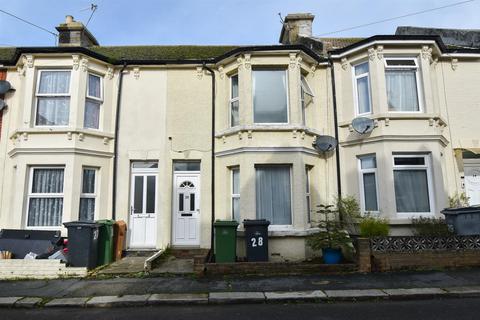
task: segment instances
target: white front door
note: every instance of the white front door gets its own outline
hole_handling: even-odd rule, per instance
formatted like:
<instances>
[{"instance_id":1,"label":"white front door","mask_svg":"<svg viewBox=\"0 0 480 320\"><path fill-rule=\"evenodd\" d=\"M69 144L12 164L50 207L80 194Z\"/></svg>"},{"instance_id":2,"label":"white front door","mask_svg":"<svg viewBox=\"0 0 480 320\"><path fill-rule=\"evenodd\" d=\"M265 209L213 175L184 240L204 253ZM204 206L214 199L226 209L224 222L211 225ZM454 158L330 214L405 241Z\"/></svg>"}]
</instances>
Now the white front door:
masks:
<instances>
[{"instance_id":1,"label":"white front door","mask_svg":"<svg viewBox=\"0 0 480 320\"><path fill-rule=\"evenodd\" d=\"M200 246L200 177L199 173L182 173L174 172L173 199L173 245L178 246Z\"/></svg>"},{"instance_id":2,"label":"white front door","mask_svg":"<svg viewBox=\"0 0 480 320\"><path fill-rule=\"evenodd\" d=\"M157 219L157 170L147 169L140 169L132 168L131 191L130 224L129 248L150 249L156 247Z\"/></svg>"},{"instance_id":3,"label":"white front door","mask_svg":"<svg viewBox=\"0 0 480 320\"><path fill-rule=\"evenodd\" d=\"M469 205L480 205L480 166L464 166L464 174L465 178L464 178L466 194L469 198Z\"/></svg>"}]
</instances>

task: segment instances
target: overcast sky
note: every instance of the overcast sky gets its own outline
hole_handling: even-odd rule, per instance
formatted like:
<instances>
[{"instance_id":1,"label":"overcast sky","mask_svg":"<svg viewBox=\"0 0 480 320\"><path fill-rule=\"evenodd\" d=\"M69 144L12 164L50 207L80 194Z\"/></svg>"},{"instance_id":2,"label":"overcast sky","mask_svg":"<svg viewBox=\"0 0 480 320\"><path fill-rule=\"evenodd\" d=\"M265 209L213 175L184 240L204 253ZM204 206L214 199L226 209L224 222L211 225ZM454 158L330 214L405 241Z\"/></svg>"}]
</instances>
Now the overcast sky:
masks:
<instances>
[{"instance_id":1,"label":"overcast sky","mask_svg":"<svg viewBox=\"0 0 480 320\"><path fill-rule=\"evenodd\" d=\"M0 8L55 32L54 27L64 20L67 14L73 15L75 19L86 23L91 12L87 9L92 2L98 5L98 9L94 15L88 27L102 45L169 44L277 44L281 26L278 13L312 12L315 16L313 31L318 35L345 28L410 13L455 3L462 0L347 0L343 1L319 0L129 0L0 0ZM377 34L393 34L397 26L404 25L480 29L480 0L462 5L348 31L330 35L338 37L365 37ZM0 12L0 46L50 46L54 44L54 37L44 31L39 30Z\"/></svg>"}]
</instances>

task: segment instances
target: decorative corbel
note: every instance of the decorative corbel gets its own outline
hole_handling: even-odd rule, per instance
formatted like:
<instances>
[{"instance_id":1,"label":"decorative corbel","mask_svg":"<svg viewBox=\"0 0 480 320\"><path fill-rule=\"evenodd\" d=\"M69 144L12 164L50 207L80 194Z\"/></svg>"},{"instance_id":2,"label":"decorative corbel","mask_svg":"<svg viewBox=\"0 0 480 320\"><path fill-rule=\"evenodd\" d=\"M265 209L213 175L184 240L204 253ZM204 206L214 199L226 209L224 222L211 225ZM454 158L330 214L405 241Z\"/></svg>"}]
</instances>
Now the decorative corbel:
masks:
<instances>
[{"instance_id":1,"label":"decorative corbel","mask_svg":"<svg viewBox=\"0 0 480 320\"><path fill-rule=\"evenodd\" d=\"M26 66L24 65L21 65L17 66L17 71L20 76L25 76L26 72Z\"/></svg>"},{"instance_id":2,"label":"decorative corbel","mask_svg":"<svg viewBox=\"0 0 480 320\"><path fill-rule=\"evenodd\" d=\"M342 68L343 70L347 70L348 66L348 59L346 58L342 58L341 60Z\"/></svg>"},{"instance_id":3,"label":"decorative corbel","mask_svg":"<svg viewBox=\"0 0 480 320\"><path fill-rule=\"evenodd\" d=\"M199 66L197 68L196 66L197 75L198 79L202 79L203 75L203 67Z\"/></svg>"},{"instance_id":4,"label":"decorative corbel","mask_svg":"<svg viewBox=\"0 0 480 320\"><path fill-rule=\"evenodd\" d=\"M316 72L317 64L316 66L315 64L311 66L310 69L310 73L312 77L315 75L315 70Z\"/></svg>"},{"instance_id":5,"label":"decorative corbel","mask_svg":"<svg viewBox=\"0 0 480 320\"><path fill-rule=\"evenodd\" d=\"M224 134L222 137L222 141L225 145L226 141L226 137Z\"/></svg>"},{"instance_id":6,"label":"decorative corbel","mask_svg":"<svg viewBox=\"0 0 480 320\"><path fill-rule=\"evenodd\" d=\"M428 120L429 124L429 126L434 126L435 124L435 122L433 118L429 118Z\"/></svg>"},{"instance_id":7,"label":"decorative corbel","mask_svg":"<svg viewBox=\"0 0 480 320\"><path fill-rule=\"evenodd\" d=\"M456 58L452 58L451 62L451 66L452 70L456 71L455 70L457 69L458 65L458 59Z\"/></svg>"},{"instance_id":8,"label":"decorative corbel","mask_svg":"<svg viewBox=\"0 0 480 320\"><path fill-rule=\"evenodd\" d=\"M83 133L79 133L78 136L78 140L80 141L84 141L84 134Z\"/></svg>"},{"instance_id":9,"label":"decorative corbel","mask_svg":"<svg viewBox=\"0 0 480 320\"><path fill-rule=\"evenodd\" d=\"M248 139L252 139L252 130L248 130L247 133L247 137Z\"/></svg>"},{"instance_id":10,"label":"decorative corbel","mask_svg":"<svg viewBox=\"0 0 480 320\"><path fill-rule=\"evenodd\" d=\"M303 141L305 139L305 135L306 135L305 131L301 131L300 136L300 137Z\"/></svg>"},{"instance_id":11,"label":"decorative corbel","mask_svg":"<svg viewBox=\"0 0 480 320\"><path fill-rule=\"evenodd\" d=\"M138 80L140 76L140 69L139 67L135 67L134 69L133 67L133 74L135 79Z\"/></svg>"},{"instance_id":12,"label":"decorative corbel","mask_svg":"<svg viewBox=\"0 0 480 320\"><path fill-rule=\"evenodd\" d=\"M22 135L22 137L24 141L28 141L28 133L26 132L25 131Z\"/></svg>"},{"instance_id":13,"label":"decorative corbel","mask_svg":"<svg viewBox=\"0 0 480 320\"><path fill-rule=\"evenodd\" d=\"M389 126L390 124L390 119L389 118L385 118L384 122L385 124L385 126Z\"/></svg>"},{"instance_id":14,"label":"decorative corbel","mask_svg":"<svg viewBox=\"0 0 480 320\"><path fill-rule=\"evenodd\" d=\"M293 129L295 130L292 130L292 134L294 139L297 138L297 130Z\"/></svg>"},{"instance_id":15,"label":"decorative corbel","mask_svg":"<svg viewBox=\"0 0 480 320\"><path fill-rule=\"evenodd\" d=\"M238 57L237 60L237 69L241 70L240 69L242 68L243 64L243 59L240 57Z\"/></svg>"},{"instance_id":16,"label":"decorative corbel","mask_svg":"<svg viewBox=\"0 0 480 320\"><path fill-rule=\"evenodd\" d=\"M85 72L89 71L88 70L88 63L89 63L88 59L84 58L82 58L80 62L82 71Z\"/></svg>"},{"instance_id":17,"label":"decorative corbel","mask_svg":"<svg viewBox=\"0 0 480 320\"><path fill-rule=\"evenodd\" d=\"M72 132L68 131L70 132L67 132L67 140L72 140Z\"/></svg>"},{"instance_id":18,"label":"decorative corbel","mask_svg":"<svg viewBox=\"0 0 480 320\"><path fill-rule=\"evenodd\" d=\"M384 47L382 45L378 45L380 46L377 46L376 52L377 54L377 58L380 60L382 60L384 56L383 51Z\"/></svg>"},{"instance_id":19,"label":"decorative corbel","mask_svg":"<svg viewBox=\"0 0 480 320\"><path fill-rule=\"evenodd\" d=\"M353 132L354 130L353 126L351 124L348 126L349 132Z\"/></svg>"},{"instance_id":20,"label":"decorative corbel","mask_svg":"<svg viewBox=\"0 0 480 320\"><path fill-rule=\"evenodd\" d=\"M369 48L368 51L369 58L372 62L374 60L376 56L376 52L374 48Z\"/></svg>"},{"instance_id":21,"label":"decorative corbel","mask_svg":"<svg viewBox=\"0 0 480 320\"><path fill-rule=\"evenodd\" d=\"M242 138L242 133L240 130L238 133L238 139L241 140L242 140L243 136Z\"/></svg>"},{"instance_id":22,"label":"decorative corbel","mask_svg":"<svg viewBox=\"0 0 480 320\"><path fill-rule=\"evenodd\" d=\"M24 59L24 64L26 64L28 68L33 68L34 64L34 59L33 55L25 55L23 61Z\"/></svg>"},{"instance_id":23,"label":"decorative corbel","mask_svg":"<svg viewBox=\"0 0 480 320\"><path fill-rule=\"evenodd\" d=\"M219 74L221 79L224 79L225 75L224 67L221 65L218 67Z\"/></svg>"},{"instance_id":24,"label":"decorative corbel","mask_svg":"<svg viewBox=\"0 0 480 320\"><path fill-rule=\"evenodd\" d=\"M104 145L108 145L109 144L109 140L111 140L107 137L104 137L103 139L103 143Z\"/></svg>"},{"instance_id":25,"label":"decorative corbel","mask_svg":"<svg viewBox=\"0 0 480 320\"><path fill-rule=\"evenodd\" d=\"M106 74L107 78L111 80L112 78L113 80L114 73L114 69L112 67L108 67Z\"/></svg>"},{"instance_id":26,"label":"decorative corbel","mask_svg":"<svg viewBox=\"0 0 480 320\"><path fill-rule=\"evenodd\" d=\"M244 63L245 69L250 69L251 67L251 54L244 54Z\"/></svg>"},{"instance_id":27,"label":"decorative corbel","mask_svg":"<svg viewBox=\"0 0 480 320\"><path fill-rule=\"evenodd\" d=\"M295 53L290 53L289 56L289 61L290 59L289 66L290 64L290 69L295 69L297 62L296 63L296 58L297 54Z\"/></svg>"},{"instance_id":28,"label":"decorative corbel","mask_svg":"<svg viewBox=\"0 0 480 320\"><path fill-rule=\"evenodd\" d=\"M428 46L423 46L421 52L421 54L422 58L430 62L432 62L432 48Z\"/></svg>"},{"instance_id":29,"label":"decorative corbel","mask_svg":"<svg viewBox=\"0 0 480 320\"><path fill-rule=\"evenodd\" d=\"M78 70L80 62L80 56L78 55L72 55L72 66L74 70Z\"/></svg>"}]
</instances>

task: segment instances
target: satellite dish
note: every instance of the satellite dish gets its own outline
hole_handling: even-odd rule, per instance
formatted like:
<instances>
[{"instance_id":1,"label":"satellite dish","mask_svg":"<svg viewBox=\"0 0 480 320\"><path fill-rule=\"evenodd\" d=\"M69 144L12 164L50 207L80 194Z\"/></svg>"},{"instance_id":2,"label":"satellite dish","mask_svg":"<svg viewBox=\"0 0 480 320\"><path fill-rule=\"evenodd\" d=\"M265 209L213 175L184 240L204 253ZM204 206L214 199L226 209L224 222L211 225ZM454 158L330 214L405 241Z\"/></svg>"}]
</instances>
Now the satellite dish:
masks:
<instances>
[{"instance_id":1,"label":"satellite dish","mask_svg":"<svg viewBox=\"0 0 480 320\"><path fill-rule=\"evenodd\" d=\"M353 118L352 125L353 129L358 133L361 134L365 134L371 132L374 128L374 120L366 117L358 117L354 119Z\"/></svg>"},{"instance_id":2,"label":"satellite dish","mask_svg":"<svg viewBox=\"0 0 480 320\"><path fill-rule=\"evenodd\" d=\"M331 136L324 135L322 136L317 136L317 137L314 144L314 148L319 151L322 152L327 152L332 151L337 147L338 143L338 142L335 138Z\"/></svg>"},{"instance_id":3,"label":"satellite dish","mask_svg":"<svg viewBox=\"0 0 480 320\"><path fill-rule=\"evenodd\" d=\"M0 95L2 95L6 93L7 92L12 89L11 85L8 81L4 80L0 80Z\"/></svg>"},{"instance_id":4,"label":"satellite dish","mask_svg":"<svg viewBox=\"0 0 480 320\"><path fill-rule=\"evenodd\" d=\"M4 109L8 106L7 105L4 100L0 99L0 111L4 111L2 110Z\"/></svg>"}]
</instances>

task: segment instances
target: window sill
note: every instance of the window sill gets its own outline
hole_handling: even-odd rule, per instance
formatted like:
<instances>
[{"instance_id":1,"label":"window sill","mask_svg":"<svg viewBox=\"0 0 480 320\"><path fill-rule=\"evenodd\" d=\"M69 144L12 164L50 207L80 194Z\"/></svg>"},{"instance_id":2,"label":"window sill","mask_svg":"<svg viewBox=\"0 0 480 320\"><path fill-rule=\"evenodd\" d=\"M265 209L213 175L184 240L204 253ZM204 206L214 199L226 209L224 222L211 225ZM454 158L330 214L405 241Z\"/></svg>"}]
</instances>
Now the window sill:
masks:
<instances>
[{"instance_id":1,"label":"window sill","mask_svg":"<svg viewBox=\"0 0 480 320\"><path fill-rule=\"evenodd\" d=\"M217 131L215 135L216 138L220 138L233 135L244 132L251 132L255 131L260 132L260 131L269 132L279 132L302 131L312 136L317 135L322 135L321 131L305 126L301 125L281 124L273 124L271 125L259 124L257 125L243 125L229 128L225 130Z\"/></svg>"},{"instance_id":2,"label":"window sill","mask_svg":"<svg viewBox=\"0 0 480 320\"><path fill-rule=\"evenodd\" d=\"M74 128L68 127L32 127L34 128L19 129L15 130L10 137L10 139L16 139L20 136L38 134L44 134L48 133L55 134L82 134L86 136L91 136L95 137L112 139L114 138L114 134L106 132L96 129Z\"/></svg>"},{"instance_id":3,"label":"window sill","mask_svg":"<svg viewBox=\"0 0 480 320\"><path fill-rule=\"evenodd\" d=\"M390 113L372 114L363 115L374 120L387 120L385 119L392 120L429 120L438 121L439 125L446 126L446 120L438 114L431 114L420 112L388 112ZM343 121L339 122L339 127L347 127L351 126L351 120L347 121Z\"/></svg>"}]
</instances>

